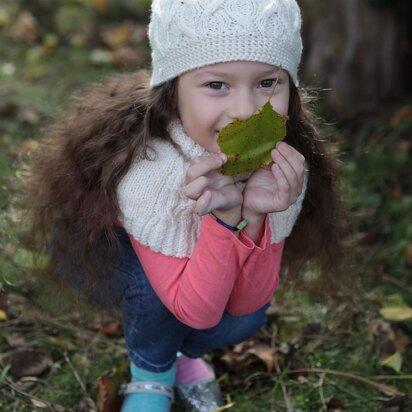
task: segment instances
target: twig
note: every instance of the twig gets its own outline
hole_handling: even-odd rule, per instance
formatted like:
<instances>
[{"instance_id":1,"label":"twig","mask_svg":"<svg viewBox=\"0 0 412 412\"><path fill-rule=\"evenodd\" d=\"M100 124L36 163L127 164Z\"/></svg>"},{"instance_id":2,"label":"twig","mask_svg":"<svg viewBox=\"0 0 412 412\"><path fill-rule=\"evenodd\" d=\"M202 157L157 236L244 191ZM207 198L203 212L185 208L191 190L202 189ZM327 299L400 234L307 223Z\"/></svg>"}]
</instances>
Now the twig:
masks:
<instances>
[{"instance_id":1,"label":"twig","mask_svg":"<svg viewBox=\"0 0 412 412\"><path fill-rule=\"evenodd\" d=\"M387 281L385 282L391 283L407 291L412 294L412 288L405 284L399 280L391 276L386 274L382 274L382 280Z\"/></svg>"},{"instance_id":2,"label":"twig","mask_svg":"<svg viewBox=\"0 0 412 412\"><path fill-rule=\"evenodd\" d=\"M84 393L86 393L86 386L84 382L81 379L77 371L74 367L68 356L66 352L63 353L66 362L69 366L75 378L79 384L79 385Z\"/></svg>"},{"instance_id":3,"label":"twig","mask_svg":"<svg viewBox=\"0 0 412 412\"><path fill-rule=\"evenodd\" d=\"M397 376L393 375L376 375L378 376L374 376L370 377L370 379L375 380L383 380L381 379L390 380L412 380L412 375L401 375Z\"/></svg>"},{"instance_id":4,"label":"twig","mask_svg":"<svg viewBox=\"0 0 412 412\"><path fill-rule=\"evenodd\" d=\"M347 389L342 385L339 384L335 381L331 379L329 382L332 385L341 391L353 398L358 398L356 399L364 400L364 395L357 394L355 391L351 391Z\"/></svg>"},{"instance_id":5,"label":"twig","mask_svg":"<svg viewBox=\"0 0 412 412\"><path fill-rule=\"evenodd\" d=\"M63 353L66 362L69 366L75 378L79 384L83 392L83 394L89 404L96 410L96 406L94 402L89 395L87 391L86 384L83 382L74 366L70 360L66 352Z\"/></svg>"},{"instance_id":6,"label":"twig","mask_svg":"<svg viewBox=\"0 0 412 412\"><path fill-rule=\"evenodd\" d=\"M293 412L287 390L283 382L281 381L280 380L280 384L282 391L286 407L288 412ZM280 376L281 372L280 367L277 359L275 355L274 358L274 363L277 374L279 374Z\"/></svg>"},{"instance_id":7,"label":"twig","mask_svg":"<svg viewBox=\"0 0 412 412\"><path fill-rule=\"evenodd\" d=\"M321 401L322 407L321 412L326 411L327 409L326 403L323 390L323 386L325 374L323 373L322 373L319 380L319 393Z\"/></svg>"},{"instance_id":8,"label":"twig","mask_svg":"<svg viewBox=\"0 0 412 412\"><path fill-rule=\"evenodd\" d=\"M36 318L36 320L41 322L41 323L62 329L82 334L87 335L96 339L98 339L106 343L111 345L116 346L116 343L104 335L100 333L96 332L92 332L74 325L70 324L64 324L57 321L51 319L41 318Z\"/></svg>"},{"instance_id":9,"label":"twig","mask_svg":"<svg viewBox=\"0 0 412 412\"><path fill-rule=\"evenodd\" d=\"M379 390L389 395L398 396L404 396L405 394L387 385L378 383L364 377L352 374L345 372L319 369L315 368L314 369L308 368L303 368L301 369L291 370L287 372L288 374L309 373L319 373L330 374L347 378L359 381L374 387Z\"/></svg>"},{"instance_id":10,"label":"twig","mask_svg":"<svg viewBox=\"0 0 412 412\"><path fill-rule=\"evenodd\" d=\"M6 377L3 383L10 387L11 389L20 394L30 399L46 405L50 410L50 411L54 412L54 409L51 403L42 399L39 398L24 391L17 387L10 379Z\"/></svg>"}]
</instances>

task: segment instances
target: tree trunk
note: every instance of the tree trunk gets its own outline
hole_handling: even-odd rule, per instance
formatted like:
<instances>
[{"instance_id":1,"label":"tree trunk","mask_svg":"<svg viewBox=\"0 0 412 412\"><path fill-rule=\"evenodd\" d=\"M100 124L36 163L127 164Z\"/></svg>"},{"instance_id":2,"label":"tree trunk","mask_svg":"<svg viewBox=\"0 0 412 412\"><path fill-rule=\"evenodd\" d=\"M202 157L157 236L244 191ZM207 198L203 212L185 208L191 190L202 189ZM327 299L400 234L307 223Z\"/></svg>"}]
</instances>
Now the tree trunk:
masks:
<instances>
[{"instance_id":1,"label":"tree trunk","mask_svg":"<svg viewBox=\"0 0 412 412\"><path fill-rule=\"evenodd\" d=\"M302 82L328 89L326 100L341 112L375 111L384 101L392 100L401 94L411 90L410 75L403 66L411 61L409 42L410 28L409 20L412 2L408 0L300 0L303 18L304 54L302 64Z\"/></svg>"}]
</instances>

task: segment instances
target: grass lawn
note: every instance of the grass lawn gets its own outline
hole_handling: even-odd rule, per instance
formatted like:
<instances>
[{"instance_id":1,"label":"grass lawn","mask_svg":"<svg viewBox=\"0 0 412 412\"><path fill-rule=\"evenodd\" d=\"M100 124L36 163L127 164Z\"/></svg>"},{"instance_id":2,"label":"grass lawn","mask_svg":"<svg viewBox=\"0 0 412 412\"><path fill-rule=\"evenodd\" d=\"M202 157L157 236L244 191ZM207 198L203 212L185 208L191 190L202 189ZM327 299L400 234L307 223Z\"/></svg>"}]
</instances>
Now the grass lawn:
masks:
<instances>
[{"instance_id":1,"label":"grass lawn","mask_svg":"<svg viewBox=\"0 0 412 412\"><path fill-rule=\"evenodd\" d=\"M412 222L411 154L412 108L403 105L373 117L337 121L333 119L325 129L344 164L342 184L348 204L351 259L347 269L348 282L335 282L330 292L310 270L297 279L284 279L268 314L269 322L256 338L232 348L226 348L209 354L229 403L235 404L227 410L252 412L285 411L412 411L412 352L410 342L412 334L412 276ZM119 69L109 63L91 63L91 51L85 47L59 46L49 51L13 40L0 32L0 352L0 411L32 411L42 409L60 411L91 411L98 407L117 410L107 402L116 398L109 394L126 378L127 358L117 313L104 312L81 303L74 297L47 284L47 280L35 278L31 267L31 254L17 240L23 223L12 201L19 188L19 182L25 173L22 164L30 160L30 154L41 136L41 128L67 106L70 95L85 85ZM330 117L324 106L317 109ZM177 404L173 410L180 411L184 408Z\"/></svg>"}]
</instances>

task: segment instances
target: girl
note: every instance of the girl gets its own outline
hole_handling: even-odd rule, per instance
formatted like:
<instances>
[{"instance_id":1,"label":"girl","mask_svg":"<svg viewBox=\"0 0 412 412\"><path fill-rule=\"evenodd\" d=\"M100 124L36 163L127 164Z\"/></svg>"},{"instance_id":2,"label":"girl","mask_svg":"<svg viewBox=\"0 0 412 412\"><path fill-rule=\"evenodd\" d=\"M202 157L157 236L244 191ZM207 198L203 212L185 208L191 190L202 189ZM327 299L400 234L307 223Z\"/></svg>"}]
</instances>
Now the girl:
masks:
<instances>
[{"instance_id":1,"label":"girl","mask_svg":"<svg viewBox=\"0 0 412 412\"><path fill-rule=\"evenodd\" d=\"M311 117L303 107L297 85L297 69L301 57L300 12L295 0L153 0L149 35L152 51L152 75L143 72L117 77L105 84L97 86L75 101L73 109L54 124L38 155L33 171L35 233L49 244L57 273L105 304L110 301L122 310L126 346L130 354L132 382L123 386L123 411L168 411L173 397L173 385L197 411L210 411L219 407L221 401L213 370L201 359L207 352L222 346L237 343L254 335L265 322L265 311L277 285L281 259L286 244L284 264L289 269L315 257L324 267L338 255L337 200L332 163L319 139ZM218 132L235 119L247 119L269 100L278 113L289 116L286 139L270 152L274 163L243 176L223 176L219 170L227 160L217 144Z\"/></svg>"}]
</instances>

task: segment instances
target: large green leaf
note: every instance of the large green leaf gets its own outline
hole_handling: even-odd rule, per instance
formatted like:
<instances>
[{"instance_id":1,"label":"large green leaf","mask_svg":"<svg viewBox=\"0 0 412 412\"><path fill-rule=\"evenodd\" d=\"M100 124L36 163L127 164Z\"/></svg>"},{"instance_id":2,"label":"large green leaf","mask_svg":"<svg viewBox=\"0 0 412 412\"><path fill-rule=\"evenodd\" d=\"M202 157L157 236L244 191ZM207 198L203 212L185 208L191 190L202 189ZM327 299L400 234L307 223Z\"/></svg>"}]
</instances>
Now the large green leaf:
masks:
<instances>
[{"instance_id":1,"label":"large green leaf","mask_svg":"<svg viewBox=\"0 0 412 412\"><path fill-rule=\"evenodd\" d=\"M270 154L277 142L283 140L286 135L286 122L289 116L283 116L274 111L269 101L249 118L244 120L235 120L221 130L219 134L218 141L221 151L227 155L228 161L223 165L221 170L223 174L230 175L241 174L261 167L270 164L272 160Z\"/></svg>"}]
</instances>

